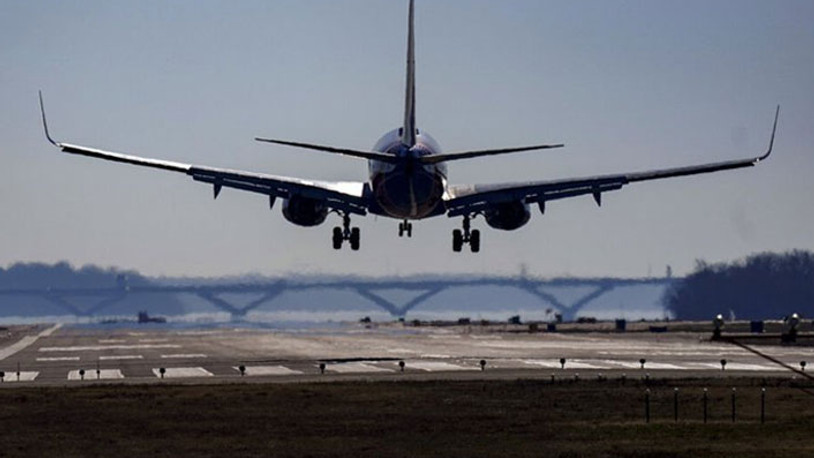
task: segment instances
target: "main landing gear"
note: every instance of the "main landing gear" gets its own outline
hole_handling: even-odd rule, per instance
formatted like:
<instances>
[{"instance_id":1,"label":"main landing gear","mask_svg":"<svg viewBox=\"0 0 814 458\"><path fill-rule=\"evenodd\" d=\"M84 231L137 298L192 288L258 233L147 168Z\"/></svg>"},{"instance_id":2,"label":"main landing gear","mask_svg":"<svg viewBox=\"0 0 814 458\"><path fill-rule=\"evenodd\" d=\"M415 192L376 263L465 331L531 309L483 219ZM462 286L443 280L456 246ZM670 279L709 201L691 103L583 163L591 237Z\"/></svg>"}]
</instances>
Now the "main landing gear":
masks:
<instances>
[{"instance_id":1,"label":"main landing gear","mask_svg":"<svg viewBox=\"0 0 814 458\"><path fill-rule=\"evenodd\" d=\"M476 229L471 231L470 226L471 216L465 215L463 221L463 230L457 229L453 231L453 252L461 252L464 244L469 244L472 253L477 253L480 251L480 231Z\"/></svg>"},{"instance_id":2,"label":"main landing gear","mask_svg":"<svg viewBox=\"0 0 814 458\"><path fill-rule=\"evenodd\" d=\"M343 220L343 227L334 227L332 240L333 244L333 248L337 250L341 249L344 241L348 241L352 250L358 251L360 246L360 231L358 227L350 228L350 216L345 213L342 214Z\"/></svg>"},{"instance_id":3,"label":"main landing gear","mask_svg":"<svg viewBox=\"0 0 814 458\"><path fill-rule=\"evenodd\" d=\"M411 238L412 234L412 223L405 219L403 222L399 223L399 237L404 237L405 233L408 238Z\"/></svg>"}]
</instances>

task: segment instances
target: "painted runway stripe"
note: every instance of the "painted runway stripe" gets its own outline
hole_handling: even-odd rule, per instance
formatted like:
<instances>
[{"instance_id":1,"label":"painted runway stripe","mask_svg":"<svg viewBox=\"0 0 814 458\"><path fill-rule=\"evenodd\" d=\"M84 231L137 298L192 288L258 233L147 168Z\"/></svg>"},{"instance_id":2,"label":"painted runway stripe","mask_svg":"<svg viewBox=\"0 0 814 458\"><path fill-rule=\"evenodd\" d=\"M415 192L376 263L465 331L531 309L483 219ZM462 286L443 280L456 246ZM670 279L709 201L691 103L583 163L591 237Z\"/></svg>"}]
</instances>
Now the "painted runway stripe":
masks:
<instances>
[{"instance_id":1,"label":"painted runway stripe","mask_svg":"<svg viewBox=\"0 0 814 458\"><path fill-rule=\"evenodd\" d=\"M126 339L101 339L97 341L100 344L117 344L126 343Z\"/></svg>"},{"instance_id":2,"label":"painted runway stripe","mask_svg":"<svg viewBox=\"0 0 814 458\"><path fill-rule=\"evenodd\" d=\"M169 354L159 356L163 359L176 359L197 358L205 358L209 357L205 354Z\"/></svg>"},{"instance_id":3,"label":"painted runway stripe","mask_svg":"<svg viewBox=\"0 0 814 458\"><path fill-rule=\"evenodd\" d=\"M100 356L99 359L104 361L109 360L138 360L143 359L143 355L109 355L105 356Z\"/></svg>"},{"instance_id":4,"label":"painted runway stripe","mask_svg":"<svg viewBox=\"0 0 814 458\"><path fill-rule=\"evenodd\" d=\"M565 360L565 369L611 369L606 365L597 364L595 361L588 362L585 360ZM562 365L559 360L549 359L524 359L523 362L527 364L531 364L533 366L539 366L548 369L561 369Z\"/></svg>"},{"instance_id":5,"label":"painted runway stripe","mask_svg":"<svg viewBox=\"0 0 814 458\"><path fill-rule=\"evenodd\" d=\"M614 368L635 369L641 369L641 365L639 362L629 361L607 360L605 362Z\"/></svg>"},{"instance_id":6,"label":"painted runway stripe","mask_svg":"<svg viewBox=\"0 0 814 458\"><path fill-rule=\"evenodd\" d=\"M3 382L21 382L34 381L40 373L36 371L21 371L18 376L18 372L8 372L4 378L3 377Z\"/></svg>"},{"instance_id":7,"label":"painted runway stripe","mask_svg":"<svg viewBox=\"0 0 814 458\"><path fill-rule=\"evenodd\" d=\"M628 361L604 360L592 360L578 359L570 360L566 359L565 369L602 370L618 369L622 368L631 369L640 369L642 365L638 362ZM560 361L552 359L550 360L523 360L524 363L551 369L559 369L562 367ZM688 367L665 363L647 362L644 369L667 370L685 370L689 369Z\"/></svg>"},{"instance_id":8,"label":"painted runway stripe","mask_svg":"<svg viewBox=\"0 0 814 458\"><path fill-rule=\"evenodd\" d=\"M660 370L688 370L689 367L681 365L666 363L650 362L645 363L645 370L651 369Z\"/></svg>"},{"instance_id":9,"label":"painted runway stripe","mask_svg":"<svg viewBox=\"0 0 814 458\"><path fill-rule=\"evenodd\" d=\"M346 363L328 364L326 370L338 373L366 373L389 372L393 372L393 370L372 365L368 363L360 362L350 362Z\"/></svg>"},{"instance_id":10,"label":"painted runway stripe","mask_svg":"<svg viewBox=\"0 0 814 458\"><path fill-rule=\"evenodd\" d=\"M85 373L84 380L88 381L93 380L123 379L124 377L120 369L101 369L97 375L96 369L85 369ZM67 379L75 381L82 380L80 373L79 369L73 370L68 373Z\"/></svg>"},{"instance_id":11,"label":"painted runway stripe","mask_svg":"<svg viewBox=\"0 0 814 458\"><path fill-rule=\"evenodd\" d=\"M771 371L786 370L779 366L770 366L755 364L738 363L734 362L728 362L725 367L727 371L731 370L742 371ZM690 363L694 369L704 369L721 370L721 365L719 361L715 363Z\"/></svg>"},{"instance_id":12,"label":"painted runway stripe","mask_svg":"<svg viewBox=\"0 0 814 458\"><path fill-rule=\"evenodd\" d=\"M71 357L40 357L36 358L37 363L38 362L47 362L68 361L79 361L81 357L77 356L73 356Z\"/></svg>"},{"instance_id":13,"label":"painted runway stripe","mask_svg":"<svg viewBox=\"0 0 814 458\"><path fill-rule=\"evenodd\" d=\"M143 339L139 339L140 344L141 343L162 343L167 342L170 340L166 338L145 338Z\"/></svg>"},{"instance_id":14,"label":"painted runway stripe","mask_svg":"<svg viewBox=\"0 0 814 458\"><path fill-rule=\"evenodd\" d=\"M275 376L298 375L304 372L293 370L283 366L245 366L245 374L248 376ZM239 367L234 367L232 368L239 372Z\"/></svg>"},{"instance_id":15,"label":"painted runway stripe","mask_svg":"<svg viewBox=\"0 0 814 458\"><path fill-rule=\"evenodd\" d=\"M430 372L451 371L461 371L480 370L479 368L473 367L462 366L444 362L420 361L407 361L405 368L408 369L417 369Z\"/></svg>"},{"instance_id":16,"label":"painted runway stripe","mask_svg":"<svg viewBox=\"0 0 814 458\"><path fill-rule=\"evenodd\" d=\"M171 344L136 344L134 345L106 345L84 346L56 347L42 347L37 350L40 352L69 352L92 351L119 350L153 349L174 349L181 348L181 345Z\"/></svg>"},{"instance_id":17,"label":"painted runway stripe","mask_svg":"<svg viewBox=\"0 0 814 458\"><path fill-rule=\"evenodd\" d=\"M212 373L201 367L187 367L183 368L165 368L164 378L180 378L203 377L213 376ZM152 371L156 377L161 378L160 368L153 368Z\"/></svg>"},{"instance_id":18,"label":"painted runway stripe","mask_svg":"<svg viewBox=\"0 0 814 458\"><path fill-rule=\"evenodd\" d=\"M62 324L58 324L45 330L34 336L25 336L13 344L0 350L0 360L3 360L26 348L35 342L41 337L47 337L54 333L57 330L62 327Z\"/></svg>"}]
</instances>

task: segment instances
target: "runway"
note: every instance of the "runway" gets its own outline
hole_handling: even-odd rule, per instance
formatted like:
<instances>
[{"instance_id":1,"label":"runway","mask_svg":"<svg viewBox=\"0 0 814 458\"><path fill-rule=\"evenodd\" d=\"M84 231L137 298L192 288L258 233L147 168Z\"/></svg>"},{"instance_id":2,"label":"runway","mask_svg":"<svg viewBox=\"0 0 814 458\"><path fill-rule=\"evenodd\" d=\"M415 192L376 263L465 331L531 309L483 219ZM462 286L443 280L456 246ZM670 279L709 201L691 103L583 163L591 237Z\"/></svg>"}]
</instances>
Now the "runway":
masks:
<instances>
[{"instance_id":1,"label":"runway","mask_svg":"<svg viewBox=\"0 0 814 458\"><path fill-rule=\"evenodd\" d=\"M197 383L326 381L360 379L432 379L622 377L650 377L654 378L728 376L790 377L796 375L787 369L730 344L709 342L706 335L694 333L510 333L470 326L413 328L394 324L367 327L352 324L325 329L276 330L237 325L204 329L177 329L170 326L138 326L106 328L102 326L46 326L0 348L0 371L4 372L1 385L5 387L25 385L80 385L84 383ZM814 347L761 346L761 351L798 369L801 361L814 361Z\"/></svg>"}]
</instances>

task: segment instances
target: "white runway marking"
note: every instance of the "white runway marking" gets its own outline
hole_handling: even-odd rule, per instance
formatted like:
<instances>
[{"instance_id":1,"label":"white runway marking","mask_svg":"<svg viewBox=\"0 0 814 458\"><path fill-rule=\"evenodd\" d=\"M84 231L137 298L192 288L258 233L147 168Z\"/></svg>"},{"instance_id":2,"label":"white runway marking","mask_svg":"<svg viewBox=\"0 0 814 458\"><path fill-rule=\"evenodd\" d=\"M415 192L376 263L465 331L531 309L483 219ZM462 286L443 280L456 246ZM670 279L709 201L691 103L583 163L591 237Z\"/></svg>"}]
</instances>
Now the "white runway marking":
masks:
<instances>
[{"instance_id":1,"label":"white runway marking","mask_svg":"<svg viewBox=\"0 0 814 458\"><path fill-rule=\"evenodd\" d=\"M138 360L143 359L143 355L109 355L105 356L100 356L99 359L103 361L108 360Z\"/></svg>"},{"instance_id":2,"label":"white runway marking","mask_svg":"<svg viewBox=\"0 0 814 458\"><path fill-rule=\"evenodd\" d=\"M328 364L326 370L339 373L365 373L388 372L393 372L393 370L379 367L363 362L350 362L346 363Z\"/></svg>"},{"instance_id":3,"label":"white runway marking","mask_svg":"<svg viewBox=\"0 0 814 458\"><path fill-rule=\"evenodd\" d=\"M166 338L145 338L143 339L139 339L140 344L141 343L160 343L167 342L170 340Z\"/></svg>"},{"instance_id":4,"label":"white runway marking","mask_svg":"<svg viewBox=\"0 0 814 458\"><path fill-rule=\"evenodd\" d=\"M161 355L160 357L163 359L175 359L196 358L205 358L209 357L205 354L170 354L168 355Z\"/></svg>"},{"instance_id":5,"label":"white runway marking","mask_svg":"<svg viewBox=\"0 0 814 458\"><path fill-rule=\"evenodd\" d=\"M21 371L18 377L17 372L8 372L2 382L21 382L34 381L39 374L39 372L33 371Z\"/></svg>"},{"instance_id":6,"label":"white runway marking","mask_svg":"<svg viewBox=\"0 0 814 458\"><path fill-rule=\"evenodd\" d=\"M557 361L551 360L523 360L524 363L531 365L540 366L546 368L558 369L561 368L561 364ZM566 368L568 365L566 362Z\"/></svg>"},{"instance_id":7,"label":"white runway marking","mask_svg":"<svg viewBox=\"0 0 814 458\"><path fill-rule=\"evenodd\" d=\"M97 376L96 369L85 369L84 381L95 380L124 379L124 377L120 369L101 369ZM82 380L78 370L73 370L68 373L67 380Z\"/></svg>"},{"instance_id":8,"label":"white runway marking","mask_svg":"<svg viewBox=\"0 0 814 458\"><path fill-rule=\"evenodd\" d=\"M689 368L685 366L681 366L673 364L665 363L647 362L645 365L645 370L651 369L662 370L688 370ZM641 366L636 366L639 367Z\"/></svg>"},{"instance_id":9,"label":"white runway marking","mask_svg":"<svg viewBox=\"0 0 814 458\"><path fill-rule=\"evenodd\" d=\"M605 370L622 368L633 369L640 369L642 365L638 362L628 361L604 360L588 360L580 359L578 360L566 360L565 369L578 369L597 370L601 369ZM666 370L685 370L689 369L688 367L664 363L646 362L645 369ZM523 360L524 363L552 369L559 369L562 367L559 360Z\"/></svg>"},{"instance_id":10,"label":"white runway marking","mask_svg":"<svg viewBox=\"0 0 814 458\"><path fill-rule=\"evenodd\" d=\"M81 357L77 356L72 356L74 357L40 357L36 358L37 363L38 362L47 362L68 361L79 361Z\"/></svg>"},{"instance_id":11,"label":"white runway marking","mask_svg":"<svg viewBox=\"0 0 814 458\"><path fill-rule=\"evenodd\" d=\"M437 371L461 371L480 370L479 368L462 366L444 362L420 361L411 362L407 361L404 369L417 369L430 372Z\"/></svg>"},{"instance_id":12,"label":"white runway marking","mask_svg":"<svg viewBox=\"0 0 814 458\"><path fill-rule=\"evenodd\" d=\"M755 371L771 371L786 370L779 366L775 367L755 364L729 362L726 365L726 370ZM719 362L717 363L692 363L692 365L702 369L705 368L716 370L721 370L721 366Z\"/></svg>"},{"instance_id":13,"label":"white runway marking","mask_svg":"<svg viewBox=\"0 0 814 458\"><path fill-rule=\"evenodd\" d=\"M619 368L619 367L627 369L640 369L642 365L638 362L629 361L607 360L604 361L610 365L615 366L615 368Z\"/></svg>"},{"instance_id":14,"label":"white runway marking","mask_svg":"<svg viewBox=\"0 0 814 458\"><path fill-rule=\"evenodd\" d=\"M605 364L601 361L585 360L566 360L565 369L579 369L588 370L605 369L605 370L613 368L610 364ZM562 366L559 360L523 360L524 363L551 369L561 369Z\"/></svg>"},{"instance_id":15,"label":"white runway marking","mask_svg":"<svg viewBox=\"0 0 814 458\"><path fill-rule=\"evenodd\" d=\"M56 331L62 327L64 325L61 323L43 331L39 334L38 333L38 337L46 337L50 336Z\"/></svg>"},{"instance_id":16,"label":"white runway marking","mask_svg":"<svg viewBox=\"0 0 814 458\"><path fill-rule=\"evenodd\" d=\"M167 368L163 378L180 378L203 377L213 376L212 373L201 367L190 367L186 368ZM156 377L161 378L160 368L153 368L152 371Z\"/></svg>"},{"instance_id":17,"label":"white runway marking","mask_svg":"<svg viewBox=\"0 0 814 458\"><path fill-rule=\"evenodd\" d=\"M41 337L47 337L54 333L57 330L62 327L62 324L58 324L46 330L45 330L34 336L25 336L13 344L0 350L0 360L3 360L26 348L35 342Z\"/></svg>"},{"instance_id":18,"label":"white runway marking","mask_svg":"<svg viewBox=\"0 0 814 458\"><path fill-rule=\"evenodd\" d=\"M577 369L607 369L611 367L606 364L602 364L601 361L590 361L579 359L580 360L575 359L566 362L566 368Z\"/></svg>"},{"instance_id":19,"label":"white runway marking","mask_svg":"<svg viewBox=\"0 0 814 458\"><path fill-rule=\"evenodd\" d=\"M42 347L37 351L44 352L69 352L92 351L117 350L155 349L174 349L181 348L181 345L171 344L136 344L134 345L107 345L85 346L55 347Z\"/></svg>"},{"instance_id":20,"label":"white runway marking","mask_svg":"<svg viewBox=\"0 0 814 458\"><path fill-rule=\"evenodd\" d=\"M98 340L99 345L100 344L115 344L126 343L126 340L122 339L102 339Z\"/></svg>"},{"instance_id":21,"label":"white runway marking","mask_svg":"<svg viewBox=\"0 0 814 458\"><path fill-rule=\"evenodd\" d=\"M248 376L275 376L296 375L304 373L302 371L293 370L283 366L245 366L245 374ZM234 367L235 370L239 372L239 367Z\"/></svg>"}]
</instances>

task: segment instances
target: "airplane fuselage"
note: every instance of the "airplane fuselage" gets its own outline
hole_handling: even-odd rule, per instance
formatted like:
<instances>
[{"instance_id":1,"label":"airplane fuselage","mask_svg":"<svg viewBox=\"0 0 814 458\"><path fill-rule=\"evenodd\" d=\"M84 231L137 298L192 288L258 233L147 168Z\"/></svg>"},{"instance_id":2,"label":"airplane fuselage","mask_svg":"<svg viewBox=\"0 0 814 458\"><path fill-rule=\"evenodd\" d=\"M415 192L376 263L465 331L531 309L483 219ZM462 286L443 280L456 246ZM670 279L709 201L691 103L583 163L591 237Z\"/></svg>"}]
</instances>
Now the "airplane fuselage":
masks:
<instances>
[{"instance_id":1,"label":"airplane fuselage","mask_svg":"<svg viewBox=\"0 0 814 458\"><path fill-rule=\"evenodd\" d=\"M395 164L374 160L368 161L369 171L369 185L378 208L372 208L370 212L400 219L420 219L444 213L443 199L447 184L447 172L445 164L421 164L414 158L441 153L440 146L430 135L419 131L416 137L416 144L409 148L402 143L401 128L386 133L375 145L373 150L401 158Z\"/></svg>"}]
</instances>

